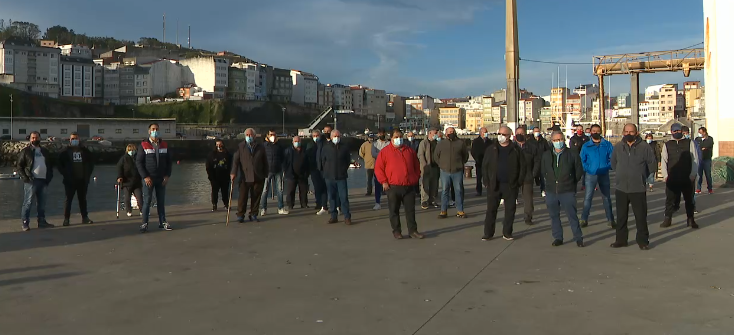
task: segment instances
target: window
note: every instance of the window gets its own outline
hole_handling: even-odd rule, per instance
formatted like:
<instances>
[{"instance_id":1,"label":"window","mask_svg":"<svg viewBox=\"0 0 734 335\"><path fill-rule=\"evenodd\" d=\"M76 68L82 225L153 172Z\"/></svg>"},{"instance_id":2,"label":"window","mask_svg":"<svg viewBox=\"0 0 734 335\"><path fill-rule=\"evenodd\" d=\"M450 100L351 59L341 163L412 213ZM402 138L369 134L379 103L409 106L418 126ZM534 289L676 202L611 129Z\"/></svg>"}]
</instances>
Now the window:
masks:
<instances>
[{"instance_id":1,"label":"window","mask_svg":"<svg viewBox=\"0 0 734 335\"><path fill-rule=\"evenodd\" d=\"M165 133L170 133L170 129L165 129Z\"/></svg>"},{"instance_id":2,"label":"window","mask_svg":"<svg viewBox=\"0 0 734 335\"><path fill-rule=\"evenodd\" d=\"M133 134L138 134L139 133L139 129L133 129Z\"/></svg>"},{"instance_id":3,"label":"window","mask_svg":"<svg viewBox=\"0 0 734 335\"><path fill-rule=\"evenodd\" d=\"M9 134L9 129L3 129L3 130L2 134L5 135Z\"/></svg>"},{"instance_id":4,"label":"window","mask_svg":"<svg viewBox=\"0 0 734 335\"><path fill-rule=\"evenodd\" d=\"M60 134L67 134L67 129L60 129Z\"/></svg>"},{"instance_id":5,"label":"window","mask_svg":"<svg viewBox=\"0 0 734 335\"><path fill-rule=\"evenodd\" d=\"M116 129L115 132L117 134L122 134L122 129Z\"/></svg>"},{"instance_id":6,"label":"window","mask_svg":"<svg viewBox=\"0 0 734 335\"><path fill-rule=\"evenodd\" d=\"M18 132L18 134L22 135L26 134L26 129L19 129Z\"/></svg>"},{"instance_id":7,"label":"window","mask_svg":"<svg viewBox=\"0 0 734 335\"><path fill-rule=\"evenodd\" d=\"M104 129L98 129L98 134L104 134Z\"/></svg>"},{"instance_id":8,"label":"window","mask_svg":"<svg viewBox=\"0 0 734 335\"><path fill-rule=\"evenodd\" d=\"M40 134L47 134L47 129L40 129Z\"/></svg>"}]
</instances>

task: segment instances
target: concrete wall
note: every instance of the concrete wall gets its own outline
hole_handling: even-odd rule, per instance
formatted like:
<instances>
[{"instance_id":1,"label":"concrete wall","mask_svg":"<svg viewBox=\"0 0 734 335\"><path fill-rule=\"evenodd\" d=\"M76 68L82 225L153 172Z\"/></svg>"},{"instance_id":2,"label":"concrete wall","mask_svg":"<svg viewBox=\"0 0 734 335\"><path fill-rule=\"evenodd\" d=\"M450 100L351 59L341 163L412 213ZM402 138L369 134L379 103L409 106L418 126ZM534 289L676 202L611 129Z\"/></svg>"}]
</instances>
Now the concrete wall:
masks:
<instances>
[{"instance_id":1,"label":"concrete wall","mask_svg":"<svg viewBox=\"0 0 734 335\"><path fill-rule=\"evenodd\" d=\"M158 122L160 126L160 131L162 138L166 139L175 138L176 128L176 124L175 120L151 120L141 119L137 120L123 119L84 119L64 118L60 119L38 118L13 118L13 131L12 138L15 140L25 140L27 135L34 131L40 131L43 139L52 136L59 138L59 139L66 138L73 132L81 131L82 126L88 126L89 132L89 137L97 135L109 140L120 140L129 138L142 139L146 137L149 124L153 122ZM10 132L10 118L0 118L0 131L4 135ZM79 134L84 138L83 134Z\"/></svg>"},{"instance_id":2,"label":"concrete wall","mask_svg":"<svg viewBox=\"0 0 734 335\"><path fill-rule=\"evenodd\" d=\"M717 141L713 153L714 157L719 156L734 156L734 132L730 132L734 125L734 111L728 108L726 92L734 92L734 68L725 63L734 58L734 40L730 35L734 28L734 22L731 18L731 13L734 13L734 3L730 0L704 0L704 38L706 57L704 78L705 78L706 91L705 95L707 127L710 135Z\"/></svg>"}]
</instances>

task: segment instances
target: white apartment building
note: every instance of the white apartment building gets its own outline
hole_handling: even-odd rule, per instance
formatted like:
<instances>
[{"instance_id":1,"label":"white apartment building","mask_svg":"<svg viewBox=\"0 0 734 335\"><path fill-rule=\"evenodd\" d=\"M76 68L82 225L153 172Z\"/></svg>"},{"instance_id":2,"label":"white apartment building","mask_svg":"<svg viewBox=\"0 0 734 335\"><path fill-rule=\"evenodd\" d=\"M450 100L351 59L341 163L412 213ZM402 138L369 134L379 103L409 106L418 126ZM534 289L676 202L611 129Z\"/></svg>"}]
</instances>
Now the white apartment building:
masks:
<instances>
[{"instance_id":1,"label":"white apartment building","mask_svg":"<svg viewBox=\"0 0 734 335\"><path fill-rule=\"evenodd\" d=\"M532 97L520 100L518 117L521 123L528 124L532 124L538 121L540 117L541 108L542 109L545 102L539 97Z\"/></svg>"},{"instance_id":2,"label":"white apartment building","mask_svg":"<svg viewBox=\"0 0 734 335\"><path fill-rule=\"evenodd\" d=\"M364 110L364 89L360 86L353 86L350 87L352 98L352 109L356 115L366 115L366 112Z\"/></svg>"},{"instance_id":3,"label":"white apartment building","mask_svg":"<svg viewBox=\"0 0 734 335\"><path fill-rule=\"evenodd\" d=\"M184 81L184 67L174 60L160 59L155 61L140 65L139 67L148 68L149 81L147 86L150 90L149 94L152 96L164 96L170 93L175 93L179 88L188 83Z\"/></svg>"},{"instance_id":4,"label":"white apartment building","mask_svg":"<svg viewBox=\"0 0 734 335\"><path fill-rule=\"evenodd\" d=\"M662 85L656 85L650 86L645 89L645 100L649 100L651 96L659 96L660 92L660 91L664 85L665 84L660 84Z\"/></svg>"},{"instance_id":5,"label":"white apartment building","mask_svg":"<svg viewBox=\"0 0 734 335\"><path fill-rule=\"evenodd\" d=\"M229 59L220 57L211 56L207 57L199 57L180 60L180 64L189 69L184 69L184 82L191 83L195 83L198 87L202 87L206 92L212 92L215 99L221 99L225 98L229 80L228 77L228 69L230 65Z\"/></svg>"},{"instance_id":6,"label":"white apartment building","mask_svg":"<svg viewBox=\"0 0 734 335\"><path fill-rule=\"evenodd\" d=\"M87 46L68 44L70 45L65 45L59 46L62 55L71 57L75 57L87 59L92 59L92 51Z\"/></svg>"},{"instance_id":7,"label":"white apartment building","mask_svg":"<svg viewBox=\"0 0 734 335\"><path fill-rule=\"evenodd\" d=\"M86 58L65 56L61 56L60 71L59 75L61 82L60 98L88 101L89 103L95 95L95 70L96 66L90 58Z\"/></svg>"},{"instance_id":8,"label":"white apartment building","mask_svg":"<svg viewBox=\"0 0 734 335\"><path fill-rule=\"evenodd\" d=\"M316 105L318 102L318 77L310 73L295 70L291 70L291 75L293 87L292 92L292 102L302 105Z\"/></svg>"},{"instance_id":9,"label":"white apartment building","mask_svg":"<svg viewBox=\"0 0 734 335\"><path fill-rule=\"evenodd\" d=\"M353 97L350 86L348 86L337 84L326 86L331 88L333 96L333 105L336 109L349 110L353 110Z\"/></svg>"},{"instance_id":10,"label":"white apartment building","mask_svg":"<svg viewBox=\"0 0 734 335\"><path fill-rule=\"evenodd\" d=\"M661 85L658 96L659 104L660 118L662 122L667 122L675 117L675 112L678 108L678 102L677 85L671 84Z\"/></svg>"},{"instance_id":11,"label":"white apartment building","mask_svg":"<svg viewBox=\"0 0 734 335\"><path fill-rule=\"evenodd\" d=\"M33 44L11 39L4 41L0 41L0 84L5 84L17 89L35 94L54 98L58 98L59 94L59 73L60 49L47 47L39 47Z\"/></svg>"},{"instance_id":12,"label":"white apartment building","mask_svg":"<svg viewBox=\"0 0 734 335\"><path fill-rule=\"evenodd\" d=\"M405 101L406 105L410 105L414 107L414 109L426 111L427 110L433 110L435 106L435 99L431 97L426 95L416 96L410 97Z\"/></svg>"},{"instance_id":13,"label":"white apartment building","mask_svg":"<svg viewBox=\"0 0 734 335\"><path fill-rule=\"evenodd\" d=\"M483 108L482 117L482 122L485 127L489 126L493 124L492 115L492 108L495 102L494 98L490 96L482 96L482 110Z\"/></svg>"},{"instance_id":14,"label":"white apartment building","mask_svg":"<svg viewBox=\"0 0 734 335\"><path fill-rule=\"evenodd\" d=\"M152 94L152 85L150 72L150 68L146 67L138 66L134 66L135 86L135 95L137 104L144 104L150 102L150 98Z\"/></svg>"},{"instance_id":15,"label":"white apartment building","mask_svg":"<svg viewBox=\"0 0 734 335\"><path fill-rule=\"evenodd\" d=\"M118 68L114 66L106 67L103 67L104 75L103 102L105 104L109 104L120 105L120 72Z\"/></svg>"}]
</instances>

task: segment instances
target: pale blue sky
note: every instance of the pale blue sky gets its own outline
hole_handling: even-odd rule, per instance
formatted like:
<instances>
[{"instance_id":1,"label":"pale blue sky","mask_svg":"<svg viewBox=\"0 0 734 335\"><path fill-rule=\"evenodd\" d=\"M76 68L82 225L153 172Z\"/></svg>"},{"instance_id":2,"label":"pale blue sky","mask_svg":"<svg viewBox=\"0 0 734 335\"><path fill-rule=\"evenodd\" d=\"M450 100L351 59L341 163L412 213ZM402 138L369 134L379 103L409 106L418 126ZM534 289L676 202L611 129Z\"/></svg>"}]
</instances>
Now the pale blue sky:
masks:
<instances>
[{"instance_id":1,"label":"pale blue sky","mask_svg":"<svg viewBox=\"0 0 734 335\"><path fill-rule=\"evenodd\" d=\"M192 46L212 50L229 50L277 67L292 68L315 73L326 83L361 84L403 94L427 94L437 97L453 97L489 93L504 86L504 0L297 0L237 1L233 0L156 2L139 0L117 1L100 0L93 2L78 0L55 1L47 0L22 1L0 0L0 18L35 22L43 29L58 24L90 35L107 36L137 40L140 36L162 38L162 13L167 13L167 41L175 41L177 19L180 25L179 42L185 45L187 25L192 25ZM613 2L572 0L560 1L536 0L518 0L520 58L564 62L591 62L593 55L666 50L686 47L703 41L703 11L701 1L681 0L657 1L619 0ZM523 63L521 67L521 86L541 95L549 94L552 73L557 72L557 65ZM591 65L568 66L568 86L595 82ZM681 83L686 80L680 72L641 76L641 86L661 83ZM629 77L612 77L612 93L629 92ZM703 74L695 71L689 80L703 80ZM561 80L565 82L565 66L561 66Z\"/></svg>"}]
</instances>

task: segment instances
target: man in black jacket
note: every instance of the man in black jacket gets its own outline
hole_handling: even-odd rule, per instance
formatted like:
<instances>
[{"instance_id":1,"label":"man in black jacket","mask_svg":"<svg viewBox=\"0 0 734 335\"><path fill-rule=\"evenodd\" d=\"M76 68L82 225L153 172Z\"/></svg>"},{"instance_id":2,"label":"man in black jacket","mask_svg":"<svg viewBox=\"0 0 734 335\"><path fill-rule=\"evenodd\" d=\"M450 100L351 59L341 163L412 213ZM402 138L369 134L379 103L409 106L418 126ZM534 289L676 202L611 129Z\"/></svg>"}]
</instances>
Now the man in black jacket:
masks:
<instances>
[{"instance_id":1,"label":"man in black jacket","mask_svg":"<svg viewBox=\"0 0 734 335\"><path fill-rule=\"evenodd\" d=\"M230 177L229 178L232 162L232 156L224 146L223 141L218 139L215 143L216 147L208 156L206 164L206 171L211 187L211 195L212 211L217 211L217 206L219 193L221 193L224 209L228 209L229 201Z\"/></svg>"},{"instance_id":2,"label":"man in black jacket","mask_svg":"<svg viewBox=\"0 0 734 335\"><path fill-rule=\"evenodd\" d=\"M313 142L307 142L308 146L306 149L306 153L310 169L309 174L314 190L315 202L317 211L316 214L321 215L327 214L328 202L327 190L321 167L321 149L326 141L319 130L313 130L311 134Z\"/></svg>"},{"instance_id":3,"label":"man in black jacket","mask_svg":"<svg viewBox=\"0 0 734 335\"><path fill-rule=\"evenodd\" d=\"M289 214L288 210L284 208L283 195L283 173L282 169L283 159L283 148L277 144L277 138L275 130L269 129L266 140L263 145L267 156L268 175L264 183L263 192L261 196L261 206L260 215L265 217L267 210L268 195L275 194L278 202L278 214L285 215Z\"/></svg>"},{"instance_id":4,"label":"man in black jacket","mask_svg":"<svg viewBox=\"0 0 734 335\"><path fill-rule=\"evenodd\" d=\"M543 135L539 127L535 127L533 130L533 137L527 140L534 142L538 150L539 156L540 154L541 158L543 153L551 149L550 145ZM541 192L541 196L545 197L546 194L545 189L546 189L545 180L541 172L535 178L535 184L539 186Z\"/></svg>"},{"instance_id":5,"label":"man in black jacket","mask_svg":"<svg viewBox=\"0 0 734 335\"><path fill-rule=\"evenodd\" d=\"M474 169L476 173L476 191L478 197L482 195L483 182L482 184L482 162L484 157L484 153L491 142L491 141L488 137L488 132L486 127L481 127L479 132L479 136L472 141L471 148L471 154L474 160L475 164Z\"/></svg>"},{"instance_id":6,"label":"man in black jacket","mask_svg":"<svg viewBox=\"0 0 734 335\"><path fill-rule=\"evenodd\" d=\"M515 137L516 143L523 153L525 166L525 175L523 178L521 189L523 199L525 222L528 226L533 224L532 220L534 211L533 194L533 183L536 176L540 175L540 161L542 153L537 147L537 145L534 141L530 141L527 137L525 127L517 127Z\"/></svg>"},{"instance_id":7,"label":"man in black jacket","mask_svg":"<svg viewBox=\"0 0 734 335\"><path fill-rule=\"evenodd\" d=\"M283 165L284 176L286 187L286 201L288 209L293 210L295 199L296 186L298 186L300 204L301 208L308 208L308 189L309 165L309 158L305 150L301 146L301 141L300 137L296 136L292 138L292 146L285 150Z\"/></svg>"},{"instance_id":8,"label":"man in black jacket","mask_svg":"<svg viewBox=\"0 0 734 335\"><path fill-rule=\"evenodd\" d=\"M563 244L563 232L560 215L561 207L566 212L577 246L583 248L583 237L577 213L576 200L576 186L580 180L583 170L581 159L576 153L565 146L564 135L559 131L554 131L551 138L554 148L544 153L541 162L541 171L547 182L547 193L545 198L551 221L553 241L552 246L559 246Z\"/></svg>"},{"instance_id":9,"label":"man in black jacket","mask_svg":"<svg viewBox=\"0 0 734 335\"><path fill-rule=\"evenodd\" d=\"M585 135L583 126L579 124L576 127L576 131L569 141L569 147L576 155L580 157L580 155L583 145L591 139ZM582 176L581 181L582 187L582 191L585 190L585 172L582 171Z\"/></svg>"},{"instance_id":10,"label":"man in black jacket","mask_svg":"<svg viewBox=\"0 0 734 335\"><path fill-rule=\"evenodd\" d=\"M330 216L329 224L338 223L338 208L340 207L341 211L345 218L345 225L351 225L351 216L348 195L347 174L351 161L351 157L349 147L345 144L341 143L341 132L335 129L330 132L330 141L323 144L320 158L323 175L325 180L330 201Z\"/></svg>"},{"instance_id":11,"label":"man in black jacket","mask_svg":"<svg viewBox=\"0 0 734 335\"><path fill-rule=\"evenodd\" d=\"M681 193L685 201L685 206L687 217L687 225L695 229L699 228L694 219L693 184L696 178L698 161L698 157L695 144L691 139L684 138L681 125L682 124L676 123L671 124L671 131L672 139L665 143L661 155L662 175L666 185L665 218L660 227L667 228L672 225L672 215L680 204Z\"/></svg>"},{"instance_id":12,"label":"man in black jacket","mask_svg":"<svg viewBox=\"0 0 734 335\"><path fill-rule=\"evenodd\" d=\"M140 176L144 180L143 191L143 208L142 223L140 227L140 232L143 233L147 232L149 216L153 193L155 192L159 222L159 228L168 231L172 230L172 226L167 221L165 213L165 189L172 171L172 161L167 143L160 138L159 126L156 122L149 125L149 137L141 142L136 158L136 163Z\"/></svg>"},{"instance_id":13,"label":"man in black jacket","mask_svg":"<svg viewBox=\"0 0 734 335\"><path fill-rule=\"evenodd\" d=\"M64 217L63 226L70 226L70 219L71 206L75 193L77 196L83 224L92 224L93 222L88 216L86 195L94 166L90 151L80 143L79 135L74 131L70 136L70 145L63 151L59 155L58 167L59 171L63 177L63 181L66 196L64 210Z\"/></svg>"},{"instance_id":14,"label":"man in black jacket","mask_svg":"<svg viewBox=\"0 0 734 335\"><path fill-rule=\"evenodd\" d=\"M503 224L503 238L509 241L513 240L513 226L515 215L518 190L522 185L526 175L524 160L524 156L520 148L511 140L512 132L509 127L504 126L499 129L497 141L489 145L485 152L482 165L484 184L487 188L487 210L484 225L484 234L481 240L488 241L494 236L496 220L500 199L505 201L505 212Z\"/></svg>"},{"instance_id":15,"label":"man in black jacket","mask_svg":"<svg viewBox=\"0 0 734 335\"><path fill-rule=\"evenodd\" d=\"M706 127L700 127L698 131L699 135L695 140L698 144L701 150L702 156L700 159L700 164L698 167L698 182L696 190L697 195L701 193L703 179L705 175L709 195L713 193L712 177L711 175L713 151L714 147L714 140L708 133Z\"/></svg>"},{"instance_id":16,"label":"man in black jacket","mask_svg":"<svg viewBox=\"0 0 734 335\"><path fill-rule=\"evenodd\" d=\"M22 228L24 232L30 230L29 222L30 218L30 211L33 198L36 197L37 211L37 220L39 229L55 227L45 220L45 206L48 193L48 187L53 177L53 167L48 150L40 146L40 132L34 131L29 135L30 145L22 150L19 155L17 166L18 173L24 183L23 187L24 191L22 210Z\"/></svg>"},{"instance_id":17,"label":"man in black jacket","mask_svg":"<svg viewBox=\"0 0 734 335\"><path fill-rule=\"evenodd\" d=\"M244 216L247 205L248 198L251 199L250 208L248 215L249 221L259 221L257 217L264 186L264 182L269 173L267 158L264 146L254 140L256 135L254 128L248 128L245 132L245 141L240 143L237 150L234 155L230 179L234 181L238 173L241 174L239 189L238 207L237 218L239 223L244 223Z\"/></svg>"}]
</instances>

